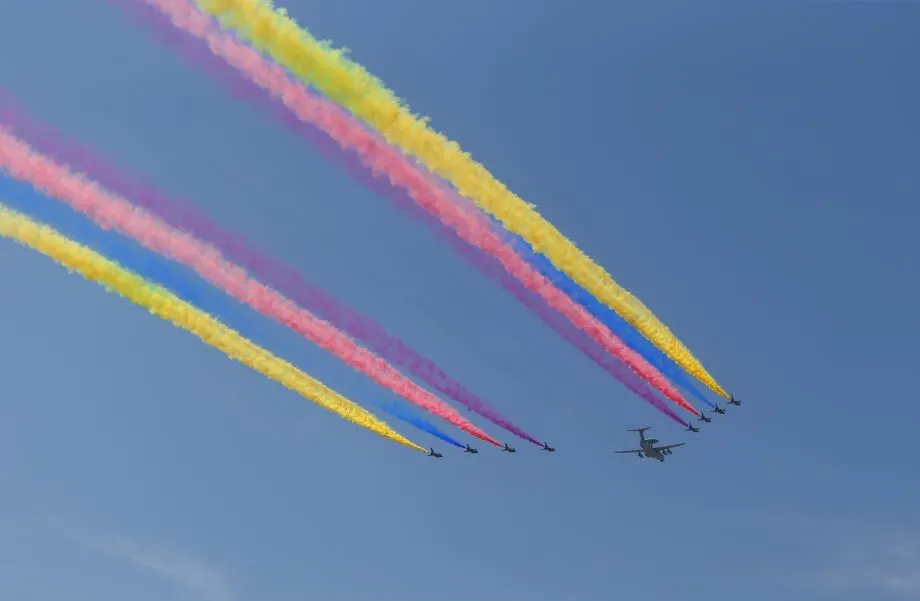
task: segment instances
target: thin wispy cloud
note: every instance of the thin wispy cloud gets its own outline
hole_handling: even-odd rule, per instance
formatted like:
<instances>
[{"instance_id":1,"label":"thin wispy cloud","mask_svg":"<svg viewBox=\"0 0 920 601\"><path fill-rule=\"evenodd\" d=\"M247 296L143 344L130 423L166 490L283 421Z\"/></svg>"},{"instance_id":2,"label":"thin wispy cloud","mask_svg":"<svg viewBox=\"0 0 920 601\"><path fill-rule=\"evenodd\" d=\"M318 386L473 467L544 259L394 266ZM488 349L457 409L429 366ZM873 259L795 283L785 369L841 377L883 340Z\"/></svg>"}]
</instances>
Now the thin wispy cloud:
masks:
<instances>
[{"instance_id":1,"label":"thin wispy cloud","mask_svg":"<svg viewBox=\"0 0 920 601\"><path fill-rule=\"evenodd\" d=\"M204 601L232 601L233 597L230 584L222 573L204 562L175 549L164 548L142 543L125 537L93 538L91 546L129 564L170 581L176 586L195 593Z\"/></svg>"},{"instance_id":2,"label":"thin wispy cloud","mask_svg":"<svg viewBox=\"0 0 920 601\"><path fill-rule=\"evenodd\" d=\"M882 592L907 599L920 599L920 538L915 542L900 540L901 536L889 534L875 540L867 539L849 541L848 547L837 551L821 575L828 587L840 592Z\"/></svg>"},{"instance_id":3,"label":"thin wispy cloud","mask_svg":"<svg viewBox=\"0 0 920 601\"><path fill-rule=\"evenodd\" d=\"M808 588L817 588L838 594L887 599L920 600L920 529L909 525L881 525L877 522L851 517L774 518L769 521L772 526L778 526L789 547L789 557L795 564L789 568L796 572L795 583Z\"/></svg>"}]
</instances>

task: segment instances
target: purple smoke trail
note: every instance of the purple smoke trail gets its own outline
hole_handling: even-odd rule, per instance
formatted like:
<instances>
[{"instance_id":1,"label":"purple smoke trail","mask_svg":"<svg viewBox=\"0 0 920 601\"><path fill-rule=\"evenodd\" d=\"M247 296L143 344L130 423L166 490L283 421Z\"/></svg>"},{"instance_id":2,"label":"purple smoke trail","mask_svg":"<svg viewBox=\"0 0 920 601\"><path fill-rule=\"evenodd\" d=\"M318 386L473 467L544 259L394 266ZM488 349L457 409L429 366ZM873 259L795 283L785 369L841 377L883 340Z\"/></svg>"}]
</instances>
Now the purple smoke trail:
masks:
<instances>
[{"instance_id":1,"label":"purple smoke trail","mask_svg":"<svg viewBox=\"0 0 920 601\"><path fill-rule=\"evenodd\" d=\"M132 176L92 153L89 149L61 139L54 131L32 120L18 103L0 90L0 123L42 152L54 157L93 178L107 189L131 200L175 227L215 246L226 256L251 272L259 279L282 292L299 304L367 345L379 355L403 367L434 388L510 432L537 445L542 444L447 375L436 365L387 332L371 319L358 313L307 281L295 270L248 246L244 240L226 231L187 203L168 198L151 185ZM191 36L175 29L162 14L146 5L125 0L110 0L152 28L162 42L180 50L187 59L213 74L236 96L270 112L288 128L296 132L330 161L343 163L351 175L366 173L355 154L342 152L337 143L323 132L298 120L278 102L209 51L205 45ZM376 182L372 189L379 192Z\"/></svg>"},{"instance_id":2,"label":"purple smoke trail","mask_svg":"<svg viewBox=\"0 0 920 601\"><path fill-rule=\"evenodd\" d=\"M279 101L211 52L201 40L175 28L168 18L145 2L134 0L108 0L127 10L143 25L150 27L161 42L179 51L191 62L215 77L237 97L268 113L311 145L327 160L341 165L352 178L380 196L387 198L411 218L430 228L433 233L445 240L470 264L501 286L525 306L535 312L545 324L633 392L658 408L666 405L652 387L619 359L606 352L600 345L554 310L543 300L507 273L496 259L460 238L454 231L420 208L403 188L394 187L387 178L376 177L361 161L356 152L343 150L338 143L321 130L300 120ZM407 348L401 341L391 338L376 324L357 314L338 315L340 311L349 312L346 308L337 309L335 301L322 291L314 290L314 302L323 305L307 307L371 346L377 341L386 341L386 346L372 346L381 355L405 367L438 390L526 440L539 444L535 439L505 421L496 421L497 414L487 414L473 405L481 402L458 384L452 381L437 367ZM228 256L244 264L248 257L260 261L251 269L274 273L279 281L292 288L291 297L300 302L296 291L305 285L295 271L276 272L282 268L269 258L260 257L204 218L200 218L199 228L209 230L205 236L213 240L220 238L241 246L232 248L240 257L228 252ZM456 201L475 214L480 213L477 207L445 186ZM407 363L401 362L398 356L405 356Z\"/></svg>"}]
</instances>

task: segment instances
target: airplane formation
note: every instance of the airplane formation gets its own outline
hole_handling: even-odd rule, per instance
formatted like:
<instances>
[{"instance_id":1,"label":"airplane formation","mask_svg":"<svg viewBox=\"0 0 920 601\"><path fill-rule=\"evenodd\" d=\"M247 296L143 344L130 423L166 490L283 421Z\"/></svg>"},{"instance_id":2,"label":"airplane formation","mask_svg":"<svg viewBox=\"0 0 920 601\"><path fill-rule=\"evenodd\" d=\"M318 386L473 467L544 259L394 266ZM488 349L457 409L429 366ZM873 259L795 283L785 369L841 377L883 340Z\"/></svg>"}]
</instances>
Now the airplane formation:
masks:
<instances>
[{"instance_id":1,"label":"airplane formation","mask_svg":"<svg viewBox=\"0 0 920 601\"><path fill-rule=\"evenodd\" d=\"M673 454L673 449L684 445L686 443L679 443L660 446L655 446L659 441L658 439L645 437L645 432L649 430L649 426L644 428L630 429L626 431L637 432L640 438L639 443L639 449L613 451L619 454L630 454L634 453L640 458L645 458L657 460L664 463L666 456ZM712 412L719 414L726 414L725 408L716 405ZM699 421L710 423L712 420L710 417L701 412ZM741 402L736 400L732 394L728 403L737 406L741 406ZM699 432L700 430L692 424L688 424L686 430L693 432Z\"/></svg>"},{"instance_id":2,"label":"airplane formation","mask_svg":"<svg viewBox=\"0 0 920 601\"><path fill-rule=\"evenodd\" d=\"M635 454L640 458L656 459L660 462L665 462L665 457L673 453L673 449L685 445L683 442L669 445L656 446L659 440L654 438L646 438L645 433L651 427L642 427L644 428L628 429L629 432L638 432L640 439L638 449L614 451L619 454ZM511 453L517 453L516 449L505 442L501 451ZM467 444L463 453L478 454L479 450ZM726 410L717 404L713 409L714 413L722 415L726 414ZM710 423L713 419L701 412L698 421ZM542 450L549 452L556 452L554 448L544 441ZM429 453L430 457L442 458L443 456L432 448ZM738 406L742 404L731 395L728 404ZM699 428L687 423L686 431L699 432Z\"/></svg>"}]
</instances>

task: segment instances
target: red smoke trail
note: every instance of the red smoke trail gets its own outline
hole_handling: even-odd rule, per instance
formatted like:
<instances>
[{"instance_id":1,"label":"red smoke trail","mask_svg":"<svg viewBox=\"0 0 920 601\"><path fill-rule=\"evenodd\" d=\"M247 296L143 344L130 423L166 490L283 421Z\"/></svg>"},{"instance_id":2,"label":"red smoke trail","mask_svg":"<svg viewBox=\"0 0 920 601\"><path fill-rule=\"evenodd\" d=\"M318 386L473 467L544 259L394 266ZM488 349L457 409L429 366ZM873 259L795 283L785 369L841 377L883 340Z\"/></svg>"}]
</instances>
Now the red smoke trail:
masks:
<instances>
[{"instance_id":1,"label":"red smoke trail","mask_svg":"<svg viewBox=\"0 0 920 601\"><path fill-rule=\"evenodd\" d=\"M202 244L194 238L169 226L125 200L109 193L46 157L37 153L26 144L13 136L4 128L0 128L0 168L16 179L24 180L51 196L62 200L106 229L113 228L135 239L145 247L191 268L206 280L257 311L291 328L383 386L474 436L500 447L500 443L461 416L456 410L400 373L382 359L356 344L348 337L275 291L250 278L244 270L226 261L216 249Z\"/></svg>"},{"instance_id":2,"label":"red smoke trail","mask_svg":"<svg viewBox=\"0 0 920 601\"><path fill-rule=\"evenodd\" d=\"M633 370L678 405L695 415L700 414L660 372L616 337L600 322L544 278L508 246L492 231L457 207L439 187L431 175L423 173L398 150L367 130L358 122L332 102L313 95L303 86L292 82L283 69L269 62L253 49L212 27L209 19L184 0L143 0L167 15L175 26L207 42L212 51L278 98L300 119L317 125L344 148L354 149L362 158L365 165L377 175L385 175L393 185L405 188L417 203L454 230L466 241L495 256L507 271L596 341L606 350L623 361Z\"/></svg>"}]
</instances>

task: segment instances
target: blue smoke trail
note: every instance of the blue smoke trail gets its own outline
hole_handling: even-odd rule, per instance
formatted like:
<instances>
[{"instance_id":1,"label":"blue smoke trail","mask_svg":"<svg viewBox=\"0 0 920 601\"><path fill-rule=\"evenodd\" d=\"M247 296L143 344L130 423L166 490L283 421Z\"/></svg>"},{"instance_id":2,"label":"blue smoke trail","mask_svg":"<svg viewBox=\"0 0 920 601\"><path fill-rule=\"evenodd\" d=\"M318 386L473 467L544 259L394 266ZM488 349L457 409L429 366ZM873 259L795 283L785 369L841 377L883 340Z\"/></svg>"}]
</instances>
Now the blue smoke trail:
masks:
<instances>
[{"instance_id":1,"label":"blue smoke trail","mask_svg":"<svg viewBox=\"0 0 920 601\"><path fill-rule=\"evenodd\" d=\"M138 243L113 231L100 228L87 217L73 210L68 206L40 193L28 183L6 177L0 172L0 199L5 205L52 227L64 235L106 256L120 265L153 283L169 289L194 306L223 320L228 313L232 315L233 327L246 337L251 337L237 326L252 330L252 322L243 310L244 306L233 307L234 300L208 285L192 271L143 247Z\"/></svg>"},{"instance_id":2,"label":"blue smoke trail","mask_svg":"<svg viewBox=\"0 0 920 601\"><path fill-rule=\"evenodd\" d=\"M526 261L543 276L607 327L630 348L639 354L662 373L702 402L711 407L716 407L697 387L686 372L675 362L611 308L605 305L563 272L557 269L545 255L535 252L523 238L507 230L494 218L483 213L491 222L495 231Z\"/></svg>"},{"instance_id":3,"label":"blue smoke trail","mask_svg":"<svg viewBox=\"0 0 920 601\"><path fill-rule=\"evenodd\" d=\"M256 324L246 307L208 284L193 271L143 247L138 243L112 230L101 229L87 217L74 211L68 206L37 192L30 184L8 178L0 174L0 199L5 205L52 227L64 235L102 254L152 283L162 286L196 307L216 317L251 340L255 340L252 334ZM460 448L465 446L412 412L409 408L396 404L377 403L379 407L395 417Z\"/></svg>"},{"instance_id":4,"label":"blue smoke trail","mask_svg":"<svg viewBox=\"0 0 920 601\"><path fill-rule=\"evenodd\" d=\"M376 406L396 418L406 422L430 434L459 448L465 448L465 445L440 430L433 424L413 413L406 407L397 403L376 403Z\"/></svg>"}]
</instances>

